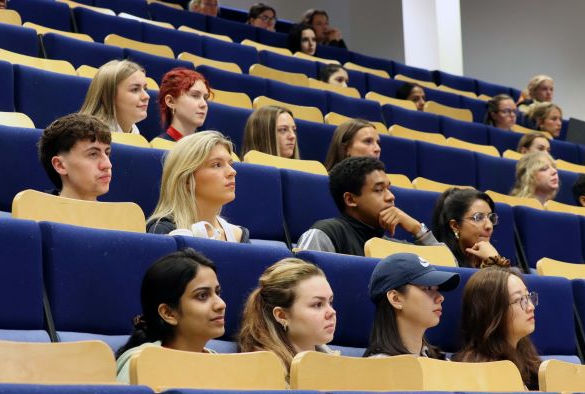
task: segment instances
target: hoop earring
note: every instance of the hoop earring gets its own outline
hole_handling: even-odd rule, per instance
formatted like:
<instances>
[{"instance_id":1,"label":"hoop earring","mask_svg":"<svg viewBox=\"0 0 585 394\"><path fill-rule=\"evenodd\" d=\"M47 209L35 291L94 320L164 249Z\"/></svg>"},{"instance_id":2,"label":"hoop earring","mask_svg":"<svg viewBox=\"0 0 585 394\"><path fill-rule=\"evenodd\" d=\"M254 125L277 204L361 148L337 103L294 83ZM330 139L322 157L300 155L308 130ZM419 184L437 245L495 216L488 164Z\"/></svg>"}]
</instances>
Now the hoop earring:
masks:
<instances>
[{"instance_id":1,"label":"hoop earring","mask_svg":"<svg viewBox=\"0 0 585 394\"><path fill-rule=\"evenodd\" d=\"M460 231L454 230L454 234L455 238L459 240L460 237L459 232Z\"/></svg>"}]
</instances>

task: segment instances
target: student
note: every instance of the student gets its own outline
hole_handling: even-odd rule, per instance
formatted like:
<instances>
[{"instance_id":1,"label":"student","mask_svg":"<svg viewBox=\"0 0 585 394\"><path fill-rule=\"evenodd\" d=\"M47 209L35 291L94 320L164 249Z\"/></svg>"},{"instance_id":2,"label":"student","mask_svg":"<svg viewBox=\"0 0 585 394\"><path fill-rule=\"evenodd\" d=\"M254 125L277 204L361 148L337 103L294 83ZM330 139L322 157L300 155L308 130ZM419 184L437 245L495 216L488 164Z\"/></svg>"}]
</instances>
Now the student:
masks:
<instances>
[{"instance_id":1,"label":"student","mask_svg":"<svg viewBox=\"0 0 585 394\"><path fill-rule=\"evenodd\" d=\"M184 68L175 68L165 74L162 79L159 92L158 99L163 127L166 128L166 132L160 135L159 138L173 141L177 141L186 135L193 134L205 121L208 110L208 101L212 93L208 82L203 75L195 71Z\"/></svg>"},{"instance_id":2,"label":"student","mask_svg":"<svg viewBox=\"0 0 585 394\"><path fill-rule=\"evenodd\" d=\"M236 172L232 166L232 144L221 133L213 131L203 131L182 138L165 158L162 175L159 201L153 213L147 220L147 232L161 234L194 235L200 237L233 242L249 242L249 233L246 228L230 224L219 216L223 205L235 200Z\"/></svg>"},{"instance_id":3,"label":"student","mask_svg":"<svg viewBox=\"0 0 585 394\"><path fill-rule=\"evenodd\" d=\"M56 189L51 193L63 197L96 202L98 197L108 192L112 174L112 165L110 161L111 143L111 135L106 125L96 117L75 113L57 119L45 129L38 143L38 150L39 160Z\"/></svg>"},{"instance_id":4,"label":"student","mask_svg":"<svg viewBox=\"0 0 585 394\"><path fill-rule=\"evenodd\" d=\"M329 25L329 18L327 12L324 10L314 9L310 9L305 12L302 23L311 26L314 30L316 34L317 42L322 45L328 45L343 48L347 48L347 47L344 41L340 30Z\"/></svg>"},{"instance_id":5,"label":"student","mask_svg":"<svg viewBox=\"0 0 585 394\"><path fill-rule=\"evenodd\" d=\"M530 108L526 113L527 117L534 123L536 129L548 133L554 138L558 138L560 135L562 127L562 111L560 107L552 103L541 103L531 106Z\"/></svg>"},{"instance_id":6,"label":"student","mask_svg":"<svg viewBox=\"0 0 585 394\"><path fill-rule=\"evenodd\" d=\"M510 194L513 196L535 198L542 204L555 198L560 186L559 181L559 177L556 165L552 157L546 152L534 152L524 156L516 163L515 184Z\"/></svg>"},{"instance_id":7,"label":"student","mask_svg":"<svg viewBox=\"0 0 585 394\"><path fill-rule=\"evenodd\" d=\"M552 102L554 94L554 80L549 76L540 74L533 77L529 82L525 91L523 91L517 103L519 111L525 112L529 109L531 105L547 102Z\"/></svg>"},{"instance_id":8,"label":"student","mask_svg":"<svg viewBox=\"0 0 585 394\"><path fill-rule=\"evenodd\" d=\"M507 261L505 258L501 257L496 249L490 242L494 228L498 223L498 216L495 210L495 205L490 196L483 192L472 189L449 188L438 199L433 212L433 232L439 241L447 245L457 260L459 266L466 267L479 268L490 260Z\"/></svg>"},{"instance_id":9,"label":"student","mask_svg":"<svg viewBox=\"0 0 585 394\"><path fill-rule=\"evenodd\" d=\"M581 206L585 207L585 174L580 174L572 188L573 195L577 206Z\"/></svg>"},{"instance_id":10,"label":"student","mask_svg":"<svg viewBox=\"0 0 585 394\"><path fill-rule=\"evenodd\" d=\"M484 362L506 360L513 362L519 370L525 385L530 390L538 390L538 371L541 360L529 336L535 329L534 311L538 303L538 295L534 292L529 292L520 274L512 269L499 266L491 266L474 273L466 284L463 292L461 322L463 341L463 349L454 356L453 360L465 362Z\"/></svg>"},{"instance_id":11,"label":"student","mask_svg":"<svg viewBox=\"0 0 585 394\"><path fill-rule=\"evenodd\" d=\"M140 134L136 124L146 118L149 99L145 72L143 68L137 64L128 60L112 60L100 67L90 85L80 112L87 115L94 115L107 124L111 132L120 132Z\"/></svg>"},{"instance_id":12,"label":"student","mask_svg":"<svg viewBox=\"0 0 585 394\"><path fill-rule=\"evenodd\" d=\"M262 3L256 3L250 7L248 15L247 24L268 30L274 32L277 19L275 9L272 7Z\"/></svg>"},{"instance_id":13,"label":"student","mask_svg":"<svg viewBox=\"0 0 585 394\"><path fill-rule=\"evenodd\" d=\"M425 331L439 324L442 312L442 304L444 297L441 292L453 290L458 286L460 279L459 274L439 271L426 261L415 254L405 253L397 253L389 256L378 262L371 276L369 287L370 298L376 306L376 310L368 347L364 353L364 357L381 357L408 354L419 356L444 359L445 355L436 348L428 344L424 337Z\"/></svg>"},{"instance_id":14,"label":"student","mask_svg":"<svg viewBox=\"0 0 585 394\"><path fill-rule=\"evenodd\" d=\"M333 353L325 344L329 343L333 338L336 326L336 313L333 307L333 293L323 271L315 265L296 258L285 258L267 268L260 277L258 286L249 296L244 308L241 327L238 339L239 351L246 352L267 350L274 352L281 360L288 374L293 357L300 352L309 350Z\"/></svg>"},{"instance_id":15,"label":"student","mask_svg":"<svg viewBox=\"0 0 585 394\"><path fill-rule=\"evenodd\" d=\"M196 12L202 14L214 17L217 17L220 6L218 0L191 0L188 5L188 10L192 12Z\"/></svg>"},{"instance_id":16,"label":"student","mask_svg":"<svg viewBox=\"0 0 585 394\"><path fill-rule=\"evenodd\" d=\"M505 130L510 130L516 123L517 114L516 116L517 107L513 99L509 96L505 94L500 94L487 101L486 124Z\"/></svg>"},{"instance_id":17,"label":"student","mask_svg":"<svg viewBox=\"0 0 585 394\"><path fill-rule=\"evenodd\" d=\"M288 40L288 48L293 54L299 52L312 56L315 54L317 45L316 36L314 29L310 26L305 24L299 24L292 27L289 33Z\"/></svg>"},{"instance_id":18,"label":"student","mask_svg":"<svg viewBox=\"0 0 585 394\"><path fill-rule=\"evenodd\" d=\"M519 140L517 151L518 152L523 154L536 152L541 151L546 152L550 154L551 149L549 139L545 133L537 132L526 134Z\"/></svg>"},{"instance_id":19,"label":"student","mask_svg":"<svg viewBox=\"0 0 585 394\"><path fill-rule=\"evenodd\" d=\"M381 151L380 146L380 138L377 131L373 125L367 121L362 119L353 119L339 125L335 130L327 155L325 162L325 168L329 171L338 163L348 157L367 156L379 159Z\"/></svg>"},{"instance_id":20,"label":"student","mask_svg":"<svg viewBox=\"0 0 585 394\"><path fill-rule=\"evenodd\" d=\"M291 111L283 107L277 106L265 106L254 111L249 117L245 125L241 156L242 159L248 151L253 150L285 158L300 159L296 133L296 125Z\"/></svg>"},{"instance_id":21,"label":"student","mask_svg":"<svg viewBox=\"0 0 585 394\"><path fill-rule=\"evenodd\" d=\"M364 256L364 243L374 237L385 237L386 230L393 237L396 228L401 227L406 231L413 235L415 243L421 245L433 245L438 243L427 227L395 206L395 198L390 189L390 182L386 176L384 163L372 157L350 157L335 165L329 174L329 188L334 201L340 213L338 217L318 221L308 230L302 234L298 241L297 248L303 250L315 250Z\"/></svg>"},{"instance_id":22,"label":"student","mask_svg":"<svg viewBox=\"0 0 585 394\"><path fill-rule=\"evenodd\" d=\"M342 87L347 87L349 82L349 76L347 70L338 64L332 63L330 64L322 65L320 72L320 80L324 82Z\"/></svg>"},{"instance_id":23,"label":"student","mask_svg":"<svg viewBox=\"0 0 585 394\"><path fill-rule=\"evenodd\" d=\"M403 100L406 100L414 102L418 111L423 111L426 100L426 95L424 90L422 86L412 83L406 82L396 91L396 98Z\"/></svg>"},{"instance_id":24,"label":"student","mask_svg":"<svg viewBox=\"0 0 585 394\"><path fill-rule=\"evenodd\" d=\"M217 277L215 265L205 257L192 249L187 248L170 254L157 260L146 272L141 285L141 298L142 314L134 318L134 329L127 343L117 351L117 380L124 383L129 383L130 358L148 347L163 347L171 349L194 352L214 353L204 345L211 339L218 338L224 334L224 326L226 305L220 296L221 290Z\"/></svg>"}]
</instances>

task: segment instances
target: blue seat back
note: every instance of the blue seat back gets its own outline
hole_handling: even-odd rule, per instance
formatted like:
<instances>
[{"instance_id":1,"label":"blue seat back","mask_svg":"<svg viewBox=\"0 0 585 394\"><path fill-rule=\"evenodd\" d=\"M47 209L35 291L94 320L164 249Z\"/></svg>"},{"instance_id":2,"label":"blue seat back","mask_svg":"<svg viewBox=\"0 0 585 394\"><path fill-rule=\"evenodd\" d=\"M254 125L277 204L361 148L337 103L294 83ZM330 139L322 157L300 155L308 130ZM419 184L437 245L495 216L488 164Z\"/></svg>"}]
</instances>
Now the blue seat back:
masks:
<instances>
[{"instance_id":1,"label":"blue seat back","mask_svg":"<svg viewBox=\"0 0 585 394\"><path fill-rule=\"evenodd\" d=\"M350 57L350 61L359 65L371 68L387 71L389 75L393 75L394 65L394 61L370 56L351 51L349 51Z\"/></svg>"},{"instance_id":2,"label":"blue seat back","mask_svg":"<svg viewBox=\"0 0 585 394\"><path fill-rule=\"evenodd\" d=\"M88 34L97 42L103 42L105 37L110 34L116 34L133 40L142 41L142 33L141 22L134 20L103 14L86 8L78 7L72 10L76 23L77 28L80 33Z\"/></svg>"},{"instance_id":3,"label":"blue seat back","mask_svg":"<svg viewBox=\"0 0 585 394\"><path fill-rule=\"evenodd\" d=\"M208 103L209 107L207 118L201 128L201 130L216 130L229 137L234 144L234 150L239 155L241 151L245 126L248 118L252 113L253 111L249 109L239 108L221 104L212 101Z\"/></svg>"},{"instance_id":4,"label":"blue seat back","mask_svg":"<svg viewBox=\"0 0 585 394\"><path fill-rule=\"evenodd\" d=\"M112 385L95 385L87 384L81 385L71 384L65 385L53 384L49 385L45 384L27 384L5 383L0 383L0 392L4 394L25 394L29 393L46 394L153 394L152 389L146 386ZM179 392L187 394L190 390L184 391Z\"/></svg>"},{"instance_id":5,"label":"blue seat back","mask_svg":"<svg viewBox=\"0 0 585 394\"><path fill-rule=\"evenodd\" d=\"M445 137L452 137L473 143L485 145L489 145L489 138L487 129L485 125L480 123L467 122L444 116L441 119L441 129Z\"/></svg>"},{"instance_id":6,"label":"blue seat back","mask_svg":"<svg viewBox=\"0 0 585 394\"><path fill-rule=\"evenodd\" d=\"M32 22L47 27L59 30L67 31L71 31L71 20L69 6L66 4L48 0L11 0L7 6L8 8L16 10L22 18L22 22Z\"/></svg>"},{"instance_id":7,"label":"blue seat back","mask_svg":"<svg viewBox=\"0 0 585 394\"><path fill-rule=\"evenodd\" d=\"M122 13L126 13L142 18L146 19L150 19L150 17L147 6L147 3L141 0L126 0L122 1L112 0L94 0L94 5L97 7L107 8L113 10L117 14Z\"/></svg>"},{"instance_id":8,"label":"blue seat back","mask_svg":"<svg viewBox=\"0 0 585 394\"><path fill-rule=\"evenodd\" d=\"M472 111L473 117L473 121L476 122L483 123L485 119L487 111L487 105L484 101L464 96L460 96L461 103L460 107L468 109Z\"/></svg>"},{"instance_id":9,"label":"blue seat back","mask_svg":"<svg viewBox=\"0 0 585 394\"><path fill-rule=\"evenodd\" d=\"M385 78L370 74L366 74L367 86L367 90L375 92L390 97L396 97L397 90L405 83L402 81Z\"/></svg>"},{"instance_id":10,"label":"blue seat back","mask_svg":"<svg viewBox=\"0 0 585 394\"><path fill-rule=\"evenodd\" d=\"M394 71L391 76L395 76L399 74L422 81L434 82L434 78L432 72L426 69L410 66L398 62L394 62Z\"/></svg>"},{"instance_id":11,"label":"blue seat back","mask_svg":"<svg viewBox=\"0 0 585 394\"><path fill-rule=\"evenodd\" d=\"M42 246L40 229L36 222L6 218L0 220L0 261L2 272L0 276L0 303L2 307L2 313L0 313L0 339L7 340L32 341L49 342L49 336L44 330L43 297Z\"/></svg>"},{"instance_id":12,"label":"blue seat back","mask_svg":"<svg viewBox=\"0 0 585 394\"><path fill-rule=\"evenodd\" d=\"M202 49L203 57L226 62L234 62L239 65L243 73L248 73L250 66L258 62L258 55L256 49L252 47L223 41L210 37L203 37Z\"/></svg>"},{"instance_id":13,"label":"blue seat back","mask_svg":"<svg viewBox=\"0 0 585 394\"><path fill-rule=\"evenodd\" d=\"M207 22L207 31L214 34L228 35L235 42L240 42L246 39L257 41L257 28L251 25L232 21L221 18L212 17L208 17Z\"/></svg>"},{"instance_id":14,"label":"blue seat back","mask_svg":"<svg viewBox=\"0 0 585 394\"><path fill-rule=\"evenodd\" d=\"M176 29L183 25L202 31L207 31L207 16L196 12L189 12L172 8L162 4L150 3L148 6L148 10L153 20L171 23Z\"/></svg>"},{"instance_id":15,"label":"blue seat back","mask_svg":"<svg viewBox=\"0 0 585 394\"><path fill-rule=\"evenodd\" d=\"M317 78L317 63L313 61L279 54L270 51L262 50L258 52L260 63L266 66L283 71L296 73L300 73L312 78Z\"/></svg>"},{"instance_id":16,"label":"blue seat back","mask_svg":"<svg viewBox=\"0 0 585 394\"><path fill-rule=\"evenodd\" d=\"M418 176L417 149L415 141L407 139L385 135L380 135L380 143L381 151L380 158L385 164L387 173L400 174L406 175L411 181Z\"/></svg>"},{"instance_id":17,"label":"blue seat back","mask_svg":"<svg viewBox=\"0 0 585 394\"><path fill-rule=\"evenodd\" d=\"M236 179L236 199L224 207L222 214L230 223L244 226L250 229L250 238L285 241L285 236L283 222L282 189L279 170L273 167L241 163L234 163L234 168L237 172Z\"/></svg>"},{"instance_id":18,"label":"blue seat back","mask_svg":"<svg viewBox=\"0 0 585 394\"><path fill-rule=\"evenodd\" d=\"M572 192L572 188L574 184L577 180L580 174L570 171L560 170L558 171L559 181L559 190L554 200L571 205L575 204L575 200Z\"/></svg>"},{"instance_id":19,"label":"blue seat back","mask_svg":"<svg viewBox=\"0 0 585 394\"><path fill-rule=\"evenodd\" d=\"M116 59L120 60L124 58L124 52L122 48L93 42L88 42L66 37L62 35L53 33L46 33L42 38L44 48L48 58L69 61L76 69L82 65L87 65L98 68L109 61Z\"/></svg>"},{"instance_id":20,"label":"blue seat back","mask_svg":"<svg viewBox=\"0 0 585 394\"><path fill-rule=\"evenodd\" d=\"M176 238L178 248L190 247L202 253L216 264L218 280L222 289L222 297L226 303L225 326L225 333L222 339L234 341L239 329L244 305L249 295L258 284L258 280L264 270L269 266L284 258L292 257L292 253L285 248L277 248L246 244L229 243L192 237L181 237Z\"/></svg>"},{"instance_id":21,"label":"blue seat back","mask_svg":"<svg viewBox=\"0 0 585 394\"><path fill-rule=\"evenodd\" d=\"M0 23L0 48L13 52L35 57L39 55L39 45L37 33L34 29L2 23Z\"/></svg>"},{"instance_id":22,"label":"blue seat back","mask_svg":"<svg viewBox=\"0 0 585 394\"><path fill-rule=\"evenodd\" d=\"M551 154L554 158L563 160L578 164L582 164L582 161L580 155L579 145L575 144L575 143L553 139L550 141L551 149Z\"/></svg>"},{"instance_id":23,"label":"blue seat back","mask_svg":"<svg viewBox=\"0 0 585 394\"><path fill-rule=\"evenodd\" d=\"M368 91L367 86L366 78L368 74L355 70L346 70L348 74L349 79L348 86L351 87L356 88L360 94L361 97L365 97Z\"/></svg>"},{"instance_id":24,"label":"blue seat back","mask_svg":"<svg viewBox=\"0 0 585 394\"><path fill-rule=\"evenodd\" d=\"M456 89L476 93L476 80L472 78L461 76L456 75L448 73L441 71L435 71L435 82L439 85L445 85L452 88Z\"/></svg>"},{"instance_id":25,"label":"blue seat back","mask_svg":"<svg viewBox=\"0 0 585 394\"><path fill-rule=\"evenodd\" d=\"M235 73L218 69L210 66L202 65L196 68L196 70L204 75L208 80L213 91L213 88L222 90L242 92L247 94L252 101L255 97L266 95L266 79L251 75Z\"/></svg>"},{"instance_id":26,"label":"blue seat back","mask_svg":"<svg viewBox=\"0 0 585 394\"><path fill-rule=\"evenodd\" d=\"M265 29L259 28L257 31L257 41L263 44L277 47L288 48L288 34L283 33L278 31L274 32Z\"/></svg>"},{"instance_id":27,"label":"blue seat back","mask_svg":"<svg viewBox=\"0 0 585 394\"><path fill-rule=\"evenodd\" d=\"M479 95L484 94L493 97L500 94L505 94L509 95L514 98L515 101L518 98L514 96L510 88L506 86L496 84L483 81L478 79L476 81L477 85L477 89L476 93Z\"/></svg>"},{"instance_id":28,"label":"blue seat back","mask_svg":"<svg viewBox=\"0 0 585 394\"><path fill-rule=\"evenodd\" d=\"M291 104L317 107L324 116L327 112L327 92L315 89L295 86L272 80L266 79L266 95L271 98Z\"/></svg>"},{"instance_id":29,"label":"blue seat back","mask_svg":"<svg viewBox=\"0 0 585 394\"><path fill-rule=\"evenodd\" d=\"M145 68L148 76L152 78L160 84L162 80L163 75L174 68L181 67L194 70L194 66L192 62L169 58L150 54L140 51L126 48L124 52L125 57L139 64Z\"/></svg>"},{"instance_id":30,"label":"blue seat back","mask_svg":"<svg viewBox=\"0 0 585 394\"><path fill-rule=\"evenodd\" d=\"M424 88L426 101L433 101L450 107L457 108L461 108L461 101L460 96L456 94L435 89Z\"/></svg>"},{"instance_id":31,"label":"blue seat back","mask_svg":"<svg viewBox=\"0 0 585 394\"><path fill-rule=\"evenodd\" d=\"M516 151L518 143L522 136L522 134L500 129L492 126L486 126L488 131L489 140L489 144L495 146L501 154L502 153L507 150L511 150Z\"/></svg>"},{"instance_id":32,"label":"blue seat back","mask_svg":"<svg viewBox=\"0 0 585 394\"><path fill-rule=\"evenodd\" d=\"M486 191L489 190L495 191L499 193L508 194L511 190L514 184L515 178L515 174L516 160L495 157L477 153L475 156L477 165L477 184L478 190Z\"/></svg>"},{"instance_id":33,"label":"blue seat back","mask_svg":"<svg viewBox=\"0 0 585 394\"><path fill-rule=\"evenodd\" d=\"M395 197L395 205L412 217L421 222L426 224L429 229L432 225L432 216L435 204L440 194L436 192L396 187L391 187L391 191ZM413 236L398 226L393 237L394 238L411 242L414 242Z\"/></svg>"},{"instance_id":34,"label":"blue seat back","mask_svg":"<svg viewBox=\"0 0 585 394\"><path fill-rule=\"evenodd\" d=\"M507 204L499 203L495 203L495 211L499 217L499 224L495 227L490 241L500 254L500 255L510 259L512 265L517 265L515 239L514 229L515 224L513 208Z\"/></svg>"},{"instance_id":35,"label":"blue seat back","mask_svg":"<svg viewBox=\"0 0 585 394\"><path fill-rule=\"evenodd\" d=\"M244 10L223 5L221 5L219 11L218 16L221 18L233 21L244 23L247 21L248 13Z\"/></svg>"},{"instance_id":36,"label":"blue seat back","mask_svg":"<svg viewBox=\"0 0 585 394\"><path fill-rule=\"evenodd\" d=\"M476 163L474 153L470 151L432 144L420 141L416 141L417 146L418 176L424 177L436 181L451 184L472 186L476 186Z\"/></svg>"},{"instance_id":37,"label":"blue seat back","mask_svg":"<svg viewBox=\"0 0 585 394\"><path fill-rule=\"evenodd\" d=\"M160 115L160 108L158 102L158 90L149 89L147 92L150 98L148 103L147 114L147 118L141 121L136 124L140 131L140 134L144 136L147 140L151 140L157 136L164 132L163 126L161 122Z\"/></svg>"},{"instance_id":38,"label":"blue seat back","mask_svg":"<svg viewBox=\"0 0 585 394\"><path fill-rule=\"evenodd\" d=\"M577 279L572 281L572 286L574 301L576 316L577 320L581 322L581 327L585 321L585 279Z\"/></svg>"},{"instance_id":39,"label":"blue seat back","mask_svg":"<svg viewBox=\"0 0 585 394\"><path fill-rule=\"evenodd\" d=\"M382 106L382 112L386 125L389 127L396 124L412 129L420 131L440 133L440 117L437 115L420 111L409 110L404 108L388 104Z\"/></svg>"},{"instance_id":40,"label":"blue seat back","mask_svg":"<svg viewBox=\"0 0 585 394\"><path fill-rule=\"evenodd\" d=\"M336 126L325 124L307 121L299 119L295 119L295 123L297 127L297 138L301 160L315 160L324 163Z\"/></svg>"},{"instance_id":41,"label":"blue seat back","mask_svg":"<svg viewBox=\"0 0 585 394\"><path fill-rule=\"evenodd\" d=\"M348 49L342 48L326 45L317 45L317 50L316 48L315 56L327 59L331 59L338 60L341 64L345 64L346 62L350 61L350 55Z\"/></svg>"},{"instance_id":42,"label":"blue seat back","mask_svg":"<svg viewBox=\"0 0 585 394\"><path fill-rule=\"evenodd\" d=\"M350 97L332 92L327 92L328 108L328 112L336 112L352 118L356 118L358 117L377 122L383 122L379 103L375 101Z\"/></svg>"},{"instance_id":43,"label":"blue seat back","mask_svg":"<svg viewBox=\"0 0 585 394\"><path fill-rule=\"evenodd\" d=\"M200 56L202 55L202 36L193 33L166 28L147 23L142 23L142 33L144 42L163 45L168 45L173 51L176 58L183 52L186 52ZM152 3L151 5L156 5L156 3Z\"/></svg>"},{"instance_id":44,"label":"blue seat back","mask_svg":"<svg viewBox=\"0 0 585 394\"><path fill-rule=\"evenodd\" d=\"M3 77L0 80L0 91L4 92L0 97L0 111L8 112L12 112L15 108L14 101L14 77L12 64L4 61L0 61L0 73Z\"/></svg>"}]
</instances>

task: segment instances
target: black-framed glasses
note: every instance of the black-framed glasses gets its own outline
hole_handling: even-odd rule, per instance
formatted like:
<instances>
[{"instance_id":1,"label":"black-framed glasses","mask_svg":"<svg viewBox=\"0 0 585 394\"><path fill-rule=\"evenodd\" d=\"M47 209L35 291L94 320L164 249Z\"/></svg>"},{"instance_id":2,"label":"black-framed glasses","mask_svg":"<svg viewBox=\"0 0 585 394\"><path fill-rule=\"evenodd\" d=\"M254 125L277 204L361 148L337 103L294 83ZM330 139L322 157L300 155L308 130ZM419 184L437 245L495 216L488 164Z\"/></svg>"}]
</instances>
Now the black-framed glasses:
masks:
<instances>
[{"instance_id":1,"label":"black-framed glasses","mask_svg":"<svg viewBox=\"0 0 585 394\"><path fill-rule=\"evenodd\" d=\"M256 17L264 22L266 22L270 23L276 21L276 17L269 16L265 15L258 15L260 16Z\"/></svg>"},{"instance_id":2,"label":"black-framed glasses","mask_svg":"<svg viewBox=\"0 0 585 394\"><path fill-rule=\"evenodd\" d=\"M513 302L509 304L512 305L518 303L519 303L522 310L526 311L528 306L528 303L531 302L534 307L538 306L538 293L536 292L531 292L527 294L522 296Z\"/></svg>"},{"instance_id":3,"label":"black-framed glasses","mask_svg":"<svg viewBox=\"0 0 585 394\"><path fill-rule=\"evenodd\" d=\"M494 226L498 224L498 218L499 220L498 214L494 212L486 214L486 213L481 212L477 212L470 216L465 218L478 224L481 223L487 218Z\"/></svg>"}]
</instances>

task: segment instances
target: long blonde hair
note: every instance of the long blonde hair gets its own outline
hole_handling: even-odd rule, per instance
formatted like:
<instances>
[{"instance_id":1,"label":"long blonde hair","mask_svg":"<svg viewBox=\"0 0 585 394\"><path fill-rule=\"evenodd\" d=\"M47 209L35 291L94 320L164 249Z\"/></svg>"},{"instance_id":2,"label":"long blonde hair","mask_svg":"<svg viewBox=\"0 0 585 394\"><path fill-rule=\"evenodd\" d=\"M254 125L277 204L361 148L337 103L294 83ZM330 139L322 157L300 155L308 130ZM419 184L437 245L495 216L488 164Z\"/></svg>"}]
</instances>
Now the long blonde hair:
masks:
<instances>
[{"instance_id":1,"label":"long blonde hair","mask_svg":"<svg viewBox=\"0 0 585 394\"><path fill-rule=\"evenodd\" d=\"M554 85L554 80L550 76L542 74L532 77L527 86L527 89L528 97L526 97L534 100L535 98L535 93L538 88L543 82L548 81L552 82Z\"/></svg>"},{"instance_id":2,"label":"long blonde hair","mask_svg":"<svg viewBox=\"0 0 585 394\"><path fill-rule=\"evenodd\" d=\"M219 144L225 147L231 156L233 151L232 143L218 131L202 131L184 137L178 141L174 148L169 152L165 158L161 180L160 197L153 214L149 217L148 221L160 220L165 217L172 218L177 229L185 229L190 228L192 224L198 222L198 212L195 194L196 189L195 172L201 167L208 157L212 149Z\"/></svg>"},{"instance_id":3,"label":"long blonde hair","mask_svg":"<svg viewBox=\"0 0 585 394\"><path fill-rule=\"evenodd\" d=\"M554 160L549 153L542 151L525 154L516 164L515 184L510 194L513 196L534 198L535 196L536 187L535 176L536 172L545 165L550 165L556 168ZM554 199L559 190L557 189L548 196L547 199Z\"/></svg>"},{"instance_id":4,"label":"long blonde hair","mask_svg":"<svg viewBox=\"0 0 585 394\"><path fill-rule=\"evenodd\" d=\"M118 122L115 107L115 101L118 84L137 71L145 72L144 68L134 62L127 60L112 60L101 66L92 80L88 90L83 104L79 112L83 114L96 116L110 127L110 131L114 131Z\"/></svg>"},{"instance_id":5,"label":"long blonde hair","mask_svg":"<svg viewBox=\"0 0 585 394\"><path fill-rule=\"evenodd\" d=\"M288 109L283 107L270 105L262 107L254 111L247 120L244 131L244 135L241 153L242 159L246 153L251 150L255 150L280 157L280 148L277 139L277 128L276 126L278 117L283 113L287 113L294 118L293 113ZM293 158L299 160L299 155L298 140L296 140Z\"/></svg>"},{"instance_id":6,"label":"long blonde hair","mask_svg":"<svg viewBox=\"0 0 585 394\"><path fill-rule=\"evenodd\" d=\"M250 294L244 308L242 322L238 340L239 351L246 352L264 350L273 351L282 361L288 373L293 358L296 352L282 325L276 321L273 312L274 307L289 308L293 305L296 297L295 290L299 283L314 276L325 276L322 270L315 265L296 258L285 258L267 268L260 277L258 287Z\"/></svg>"}]
</instances>

